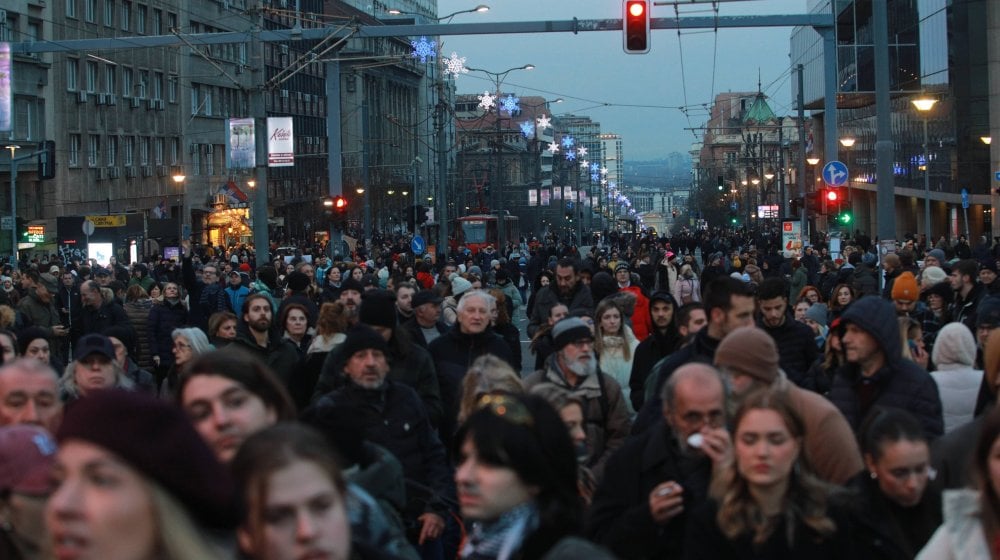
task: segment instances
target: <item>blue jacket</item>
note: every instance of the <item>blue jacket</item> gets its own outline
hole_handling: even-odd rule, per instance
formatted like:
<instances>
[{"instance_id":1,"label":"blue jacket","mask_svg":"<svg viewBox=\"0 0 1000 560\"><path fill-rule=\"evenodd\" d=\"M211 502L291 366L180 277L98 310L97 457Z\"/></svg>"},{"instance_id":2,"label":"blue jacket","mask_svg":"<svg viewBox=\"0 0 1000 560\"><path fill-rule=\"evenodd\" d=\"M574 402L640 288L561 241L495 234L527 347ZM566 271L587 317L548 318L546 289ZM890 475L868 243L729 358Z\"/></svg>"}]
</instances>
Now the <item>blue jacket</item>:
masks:
<instances>
[{"instance_id":1,"label":"blue jacket","mask_svg":"<svg viewBox=\"0 0 1000 560\"><path fill-rule=\"evenodd\" d=\"M249 289L245 286L241 285L235 289L234 289L232 285L227 285L224 292L229 304L231 310L239 316L242 315L242 310L244 301L250 293Z\"/></svg>"},{"instance_id":2,"label":"blue jacket","mask_svg":"<svg viewBox=\"0 0 1000 560\"><path fill-rule=\"evenodd\" d=\"M843 324L854 324L872 336L885 355L885 365L870 377L863 376L858 365L849 363L841 367L834 376L828 399L839 409L856 432L871 409L877 406L903 409L914 415L920 422L928 438L932 439L944 433L942 407L936 382L925 370L913 362L902 357L902 345L898 323L893 303L876 296L865 296L848 307L841 318ZM874 385L871 401L867 405L861 402L861 394L868 391L870 385Z\"/></svg>"}]
</instances>

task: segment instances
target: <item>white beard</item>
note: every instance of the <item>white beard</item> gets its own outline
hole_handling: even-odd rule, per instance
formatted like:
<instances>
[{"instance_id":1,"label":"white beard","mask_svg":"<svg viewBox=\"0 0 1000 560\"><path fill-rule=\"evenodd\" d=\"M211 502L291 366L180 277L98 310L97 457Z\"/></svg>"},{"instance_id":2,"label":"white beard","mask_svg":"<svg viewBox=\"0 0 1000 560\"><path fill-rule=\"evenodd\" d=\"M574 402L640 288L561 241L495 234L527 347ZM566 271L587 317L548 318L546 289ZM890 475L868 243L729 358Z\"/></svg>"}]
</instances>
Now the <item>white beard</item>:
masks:
<instances>
[{"instance_id":1,"label":"white beard","mask_svg":"<svg viewBox=\"0 0 1000 560\"><path fill-rule=\"evenodd\" d=\"M592 351L589 355L590 359L585 361L580 359L567 363L566 366L571 372L580 377L585 377L596 374L597 368L597 361Z\"/></svg>"}]
</instances>

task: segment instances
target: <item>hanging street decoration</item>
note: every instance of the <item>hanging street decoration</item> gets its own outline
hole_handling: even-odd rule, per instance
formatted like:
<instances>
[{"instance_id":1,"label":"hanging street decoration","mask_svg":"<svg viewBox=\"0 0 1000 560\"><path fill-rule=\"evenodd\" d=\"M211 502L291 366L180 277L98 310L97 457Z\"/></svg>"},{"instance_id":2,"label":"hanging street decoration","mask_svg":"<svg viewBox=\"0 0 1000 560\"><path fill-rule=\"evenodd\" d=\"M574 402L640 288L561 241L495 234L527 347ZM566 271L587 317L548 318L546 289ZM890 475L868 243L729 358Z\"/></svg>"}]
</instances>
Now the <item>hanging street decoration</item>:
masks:
<instances>
[{"instance_id":1,"label":"hanging street decoration","mask_svg":"<svg viewBox=\"0 0 1000 560\"><path fill-rule=\"evenodd\" d=\"M615 181L609 181L608 184L610 188L617 189L617 185Z\"/></svg>"},{"instance_id":2,"label":"hanging street decoration","mask_svg":"<svg viewBox=\"0 0 1000 560\"><path fill-rule=\"evenodd\" d=\"M442 62L445 74L450 74L456 77L460 74L469 73L469 70L465 67L466 57L458 57L457 52L452 52L450 57L444 58Z\"/></svg>"},{"instance_id":3,"label":"hanging street decoration","mask_svg":"<svg viewBox=\"0 0 1000 560\"><path fill-rule=\"evenodd\" d=\"M559 145L555 142L551 142L553 143L550 143L547 149L552 155L554 155L559 152Z\"/></svg>"},{"instance_id":4,"label":"hanging street decoration","mask_svg":"<svg viewBox=\"0 0 1000 560\"><path fill-rule=\"evenodd\" d=\"M542 114L541 116L536 118L536 121L539 129L543 130L551 127L551 120L548 115Z\"/></svg>"},{"instance_id":5,"label":"hanging street decoration","mask_svg":"<svg viewBox=\"0 0 1000 560\"><path fill-rule=\"evenodd\" d=\"M600 180L600 178L599 174L595 173L592 173L590 177L591 177L591 181L596 182Z\"/></svg>"},{"instance_id":6,"label":"hanging street decoration","mask_svg":"<svg viewBox=\"0 0 1000 560\"><path fill-rule=\"evenodd\" d=\"M519 124L522 133L526 138L530 139L534 138L535 134L535 127L533 122L529 121L525 121Z\"/></svg>"},{"instance_id":7,"label":"hanging street decoration","mask_svg":"<svg viewBox=\"0 0 1000 560\"><path fill-rule=\"evenodd\" d=\"M609 171L608 172L608 168L604 167L603 166L600 170L601 174L603 175L607 175Z\"/></svg>"},{"instance_id":8,"label":"hanging street decoration","mask_svg":"<svg viewBox=\"0 0 1000 560\"><path fill-rule=\"evenodd\" d=\"M566 135L562 137L561 141L562 147L568 150L572 149L575 144L575 139L571 136Z\"/></svg>"},{"instance_id":9,"label":"hanging street decoration","mask_svg":"<svg viewBox=\"0 0 1000 560\"><path fill-rule=\"evenodd\" d=\"M567 161L574 161L576 158L576 152L571 149L570 149L565 152L565 157Z\"/></svg>"},{"instance_id":10,"label":"hanging street decoration","mask_svg":"<svg viewBox=\"0 0 1000 560\"><path fill-rule=\"evenodd\" d=\"M580 157L584 157L587 156L588 150L585 146L581 146L577 148L577 153Z\"/></svg>"},{"instance_id":11,"label":"hanging street decoration","mask_svg":"<svg viewBox=\"0 0 1000 560\"><path fill-rule=\"evenodd\" d=\"M412 54L412 58L419 58L421 63L426 63L428 57L432 58L436 58L436 51L437 41L428 41L427 37L422 36L419 40L411 41L411 45L413 49Z\"/></svg>"},{"instance_id":12,"label":"hanging street decoration","mask_svg":"<svg viewBox=\"0 0 1000 560\"><path fill-rule=\"evenodd\" d=\"M511 117L515 112L519 111L519 103L520 99L516 97L515 98L512 94L508 94L507 97L501 99L499 103L500 110L507 112Z\"/></svg>"},{"instance_id":13,"label":"hanging street decoration","mask_svg":"<svg viewBox=\"0 0 1000 560\"><path fill-rule=\"evenodd\" d=\"M589 168L590 162L587 160L585 159L580 162L582 169L586 170Z\"/></svg>"},{"instance_id":14,"label":"hanging street decoration","mask_svg":"<svg viewBox=\"0 0 1000 560\"><path fill-rule=\"evenodd\" d=\"M596 162L595 162L590 165L590 171L593 173L598 173L600 169L600 165Z\"/></svg>"},{"instance_id":15,"label":"hanging street decoration","mask_svg":"<svg viewBox=\"0 0 1000 560\"><path fill-rule=\"evenodd\" d=\"M492 95L489 91L485 91L482 95L478 96L479 102L478 106L485 111L491 110L496 104L496 97Z\"/></svg>"}]
</instances>

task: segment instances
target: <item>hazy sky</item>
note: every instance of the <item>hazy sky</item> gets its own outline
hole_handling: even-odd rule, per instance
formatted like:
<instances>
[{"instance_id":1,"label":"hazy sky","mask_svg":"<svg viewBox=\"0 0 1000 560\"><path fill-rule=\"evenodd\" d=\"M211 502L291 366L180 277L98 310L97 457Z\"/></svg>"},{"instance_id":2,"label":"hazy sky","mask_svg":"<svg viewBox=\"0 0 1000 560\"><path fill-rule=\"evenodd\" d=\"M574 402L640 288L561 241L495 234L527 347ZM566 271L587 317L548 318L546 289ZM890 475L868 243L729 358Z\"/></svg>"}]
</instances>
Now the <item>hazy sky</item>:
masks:
<instances>
[{"instance_id":1,"label":"hazy sky","mask_svg":"<svg viewBox=\"0 0 1000 560\"><path fill-rule=\"evenodd\" d=\"M678 37L676 30L653 30L650 53L643 55L625 55L620 31L572 33L460 36L443 37L443 56L454 51L467 58L466 65L496 71L531 63L537 67L532 71L514 71L505 79L503 90L518 95L543 95L549 99L564 98L566 102L553 106L553 111L588 115L602 124L602 131L622 134L626 160L656 159L674 151L687 152L695 138L689 127L699 127L706 121L708 108L716 92L757 90L759 68L763 89L776 113L792 114L788 53L791 28L690 30ZM492 8L489 12L458 15L453 22L502 22L621 18L621 0L481 0ZM750 0L717 3L719 16L806 13L806 0ZM458 77L458 93L475 93L490 89L491 80L481 73L470 73ZM480 0L438 0L440 15L474 7ZM712 16L711 4L681 4L680 16ZM652 6L653 18L675 17L674 6ZM651 107L628 107L624 105L643 105ZM687 114L679 108L688 106Z\"/></svg>"}]
</instances>

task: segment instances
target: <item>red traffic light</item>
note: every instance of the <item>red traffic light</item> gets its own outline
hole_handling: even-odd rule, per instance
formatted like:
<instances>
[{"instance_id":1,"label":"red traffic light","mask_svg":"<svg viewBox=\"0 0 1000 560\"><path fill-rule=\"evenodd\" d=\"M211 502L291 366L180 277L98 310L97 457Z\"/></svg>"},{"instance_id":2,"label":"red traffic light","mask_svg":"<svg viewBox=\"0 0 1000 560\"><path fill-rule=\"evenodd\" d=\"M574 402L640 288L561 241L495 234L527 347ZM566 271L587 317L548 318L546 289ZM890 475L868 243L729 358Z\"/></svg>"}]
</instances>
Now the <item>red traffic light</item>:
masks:
<instances>
[{"instance_id":1,"label":"red traffic light","mask_svg":"<svg viewBox=\"0 0 1000 560\"><path fill-rule=\"evenodd\" d=\"M623 43L624 51L629 54L643 54L649 52L650 19L649 14L649 0L623 0Z\"/></svg>"},{"instance_id":2,"label":"red traffic light","mask_svg":"<svg viewBox=\"0 0 1000 560\"><path fill-rule=\"evenodd\" d=\"M342 213L346 212L348 205L346 198L342 196L336 196L333 200L333 207L335 212Z\"/></svg>"},{"instance_id":3,"label":"red traffic light","mask_svg":"<svg viewBox=\"0 0 1000 560\"><path fill-rule=\"evenodd\" d=\"M838 193L834 190L828 190L826 196L827 200L830 202L837 202L839 197Z\"/></svg>"}]
</instances>

